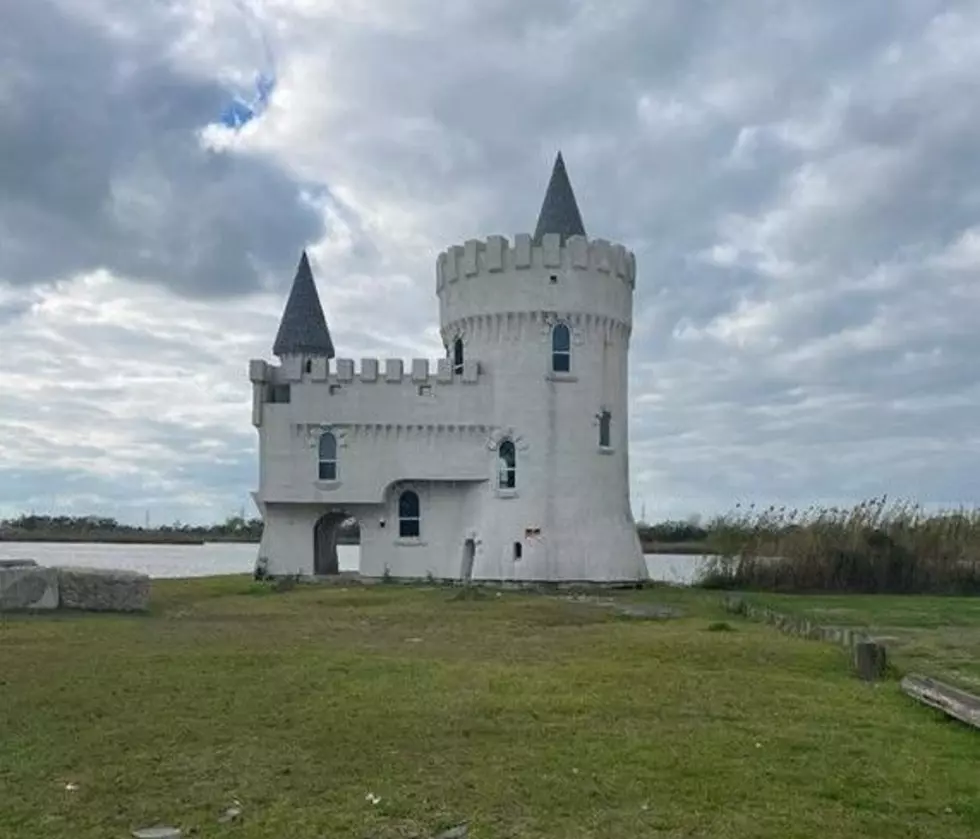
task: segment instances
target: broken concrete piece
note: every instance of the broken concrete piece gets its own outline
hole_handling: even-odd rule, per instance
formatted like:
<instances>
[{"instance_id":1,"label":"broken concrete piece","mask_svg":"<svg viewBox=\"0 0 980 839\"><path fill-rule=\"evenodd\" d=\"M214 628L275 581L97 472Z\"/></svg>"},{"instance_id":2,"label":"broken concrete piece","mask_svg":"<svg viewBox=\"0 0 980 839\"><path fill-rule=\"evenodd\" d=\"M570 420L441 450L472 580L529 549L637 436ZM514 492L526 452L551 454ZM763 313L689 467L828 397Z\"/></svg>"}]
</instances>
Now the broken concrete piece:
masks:
<instances>
[{"instance_id":1,"label":"broken concrete piece","mask_svg":"<svg viewBox=\"0 0 980 839\"><path fill-rule=\"evenodd\" d=\"M239 807L229 807L224 813L223 815L218 818L218 822L223 824L225 823L229 823L238 819L242 813L242 809Z\"/></svg>"}]
</instances>

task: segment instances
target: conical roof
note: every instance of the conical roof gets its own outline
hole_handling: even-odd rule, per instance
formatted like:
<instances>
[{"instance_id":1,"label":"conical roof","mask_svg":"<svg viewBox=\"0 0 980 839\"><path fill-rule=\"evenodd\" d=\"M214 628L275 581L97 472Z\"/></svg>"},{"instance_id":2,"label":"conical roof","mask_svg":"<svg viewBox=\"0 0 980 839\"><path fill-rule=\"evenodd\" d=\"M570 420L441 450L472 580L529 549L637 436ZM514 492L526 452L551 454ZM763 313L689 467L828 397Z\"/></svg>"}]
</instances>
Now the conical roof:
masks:
<instances>
[{"instance_id":1,"label":"conical roof","mask_svg":"<svg viewBox=\"0 0 980 839\"><path fill-rule=\"evenodd\" d=\"M573 190L568 177L560 150L556 158L538 219L533 239L536 244L540 244L545 233L558 233L563 244L568 237L575 235L586 235Z\"/></svg>"},{"instance_id":2,"label":"conical roof","mask_svg":"<svg viewBox=\"0 0 980 839\"><path fill-rule=\"evenodd\" d=\"M273 347L274 354L279 357L291 354L303 354L333 358L335 353L332 341L310 267L307 254L303 251Z\"/></svg>"}]
</instances>

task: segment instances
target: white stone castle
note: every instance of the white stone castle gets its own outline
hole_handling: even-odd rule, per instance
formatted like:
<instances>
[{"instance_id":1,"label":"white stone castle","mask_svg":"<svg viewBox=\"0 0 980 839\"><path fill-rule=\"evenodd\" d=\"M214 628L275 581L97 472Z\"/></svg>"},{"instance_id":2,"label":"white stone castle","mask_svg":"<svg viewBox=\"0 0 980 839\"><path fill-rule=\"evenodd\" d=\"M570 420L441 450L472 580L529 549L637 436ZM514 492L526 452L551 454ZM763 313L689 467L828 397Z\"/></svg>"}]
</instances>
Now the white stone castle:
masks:
<instances>
[{"instance_id":1,"label":"white stone castle","mask_svg":"<svg viewBox=\"0 0 980 839\"><path fill-rule=\"evenodd\" d=\"M441 335L448 355L439 361L386 359L337 359L306 255L301 260L273 348L280 365L250 361L254 424L259 430L260 477L255 500L265 524L258 560L270 575L338 573L336 530L347 518L356 517L360 526L360 574L372 577L534 581L637 581L648 576L630 506L628 454L628 356L636 269L634 255L622 246L587 237L561 155L555 162L534 234L517 234L512 242L497 235L451 247L437 256L436 281Z\"/></svg>"}]
</instances>

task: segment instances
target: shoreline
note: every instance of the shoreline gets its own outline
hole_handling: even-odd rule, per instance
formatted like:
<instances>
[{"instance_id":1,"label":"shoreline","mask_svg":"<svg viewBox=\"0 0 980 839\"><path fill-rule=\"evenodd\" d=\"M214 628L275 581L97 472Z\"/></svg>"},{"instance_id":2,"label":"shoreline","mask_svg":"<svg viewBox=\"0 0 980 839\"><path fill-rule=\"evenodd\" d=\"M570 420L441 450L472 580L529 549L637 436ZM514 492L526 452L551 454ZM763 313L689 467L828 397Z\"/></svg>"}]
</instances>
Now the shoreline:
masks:
<instances>
[{"instance_id":1,"label":"shoreline","mask_svg":"<svg viewBox=\"0 0 980 839\"><path fill-rule=\"evenodd\" d=\"M258 545L260 540L255 538L230 536L151 532L130 532L108 533L103 532L73 533L49 533L9 532L0 533L0 543L39 543L115 544L194 546L201 546L207 543L237 543ZM659 554L701 556L710 556L714 553L703 543L665 543L640 541L643 554ZM338 539L337 545L358 545L359 541L351 539Z\"/></svg>"}]
</instances>

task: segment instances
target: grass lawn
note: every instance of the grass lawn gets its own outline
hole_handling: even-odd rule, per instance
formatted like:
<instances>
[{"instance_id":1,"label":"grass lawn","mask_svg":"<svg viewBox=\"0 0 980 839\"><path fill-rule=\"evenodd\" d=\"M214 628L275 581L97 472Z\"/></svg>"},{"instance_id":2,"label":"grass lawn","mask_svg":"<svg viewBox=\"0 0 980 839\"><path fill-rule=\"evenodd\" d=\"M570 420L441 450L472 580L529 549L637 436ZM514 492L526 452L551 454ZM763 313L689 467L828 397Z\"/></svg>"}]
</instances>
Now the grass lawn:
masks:
<instances>
[{"instance_id":1,"label":"grass lawn","mask_svg":"<svg viewBox=\"0 0 980 839\"><path fill-rule=\"evenodd\" d=\"M187 836L299 839L426 836L466 820L473 837L693 837L732 838L972 837L980 836L980 740L976 732L910 702L891 683L870 687L850 675L842 649L783 636L769 627L724 616L717 593L655 589L621 596L681 605L688 616L659 622L623 618L592 605L514 591L478 599L456 599L452 590L382 586L346 589L323 587L272 593L244 578L155 582L150 616L0 617L0 836L21 839L105 839L160 822L179 825ZM237 798L243 807L242 821L219 825L216 818ZM735 631L708 631L709 624L725 619Z\"/></svg>"},{"instance_id":2,"label":"grass lawn","mask_svg":"<svg viewBox=\"0 0 980 839\"><path fill-rule=\"evenodd\" d=\"M980 597L893 596L871 595L753 595L751 600L784 613L805 616L820 624L845 627L859 627L883 638L892 660L903 671L919 672L957 685L974 693L980 693Z\"/></svg>"}]
</instances>

